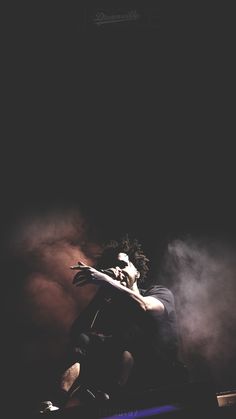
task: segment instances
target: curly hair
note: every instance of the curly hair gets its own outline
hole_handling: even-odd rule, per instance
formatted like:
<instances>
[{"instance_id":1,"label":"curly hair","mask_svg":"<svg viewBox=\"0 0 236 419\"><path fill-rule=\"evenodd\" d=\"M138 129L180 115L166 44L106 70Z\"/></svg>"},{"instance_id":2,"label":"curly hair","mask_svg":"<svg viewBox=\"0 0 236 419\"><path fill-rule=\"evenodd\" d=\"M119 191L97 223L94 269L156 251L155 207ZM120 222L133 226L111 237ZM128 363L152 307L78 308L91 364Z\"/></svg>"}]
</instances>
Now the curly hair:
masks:
<instances>
[{"instance_id":1,"label":"curly hair","mask_svg":"<svg viewBox=\"0 0 236 419\"><path fill-rule=\"evenodd\" d=\"M119 240L112 240L107 243L103 245L102 252L97 262L96 267L99 269L107 269L113 266L116 260L119 253L126 253L129 257L129 259L134 265L140 273L139 283L142 283L146 278L149 268L148 264L149 260L144 253L141 245L136 238L132 239L129 238L128 234L127 234Z\"/></svg>"}]
</instances>

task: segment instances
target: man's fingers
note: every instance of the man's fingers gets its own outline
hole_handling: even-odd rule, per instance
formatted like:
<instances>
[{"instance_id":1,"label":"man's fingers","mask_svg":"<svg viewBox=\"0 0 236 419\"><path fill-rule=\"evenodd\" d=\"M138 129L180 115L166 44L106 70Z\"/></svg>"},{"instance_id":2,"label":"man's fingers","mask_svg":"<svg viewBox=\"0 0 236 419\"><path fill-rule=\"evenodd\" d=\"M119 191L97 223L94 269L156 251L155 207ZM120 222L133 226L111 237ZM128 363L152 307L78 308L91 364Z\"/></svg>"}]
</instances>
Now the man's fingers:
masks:
<instances>
[{"instance_id":1,"label":"man's fingers","mask_svg":"<svg viewBox=\"0 0 236 419\"><path fill-rule=\"evenodd\" d=\"M80 261L75 265L70 266L70 269L74 270L83 268L84 267L88 267L88 265L84 264L84 263Z\"/></svg>"},{"instance_id":2,"label":"man's fingers","mask_svg":"<svg viewBox=\"0 0 236 419\"><path fill-rule=\"evenodd\" d=\"M74 270L78 270L80 271L76 273L72 281L73 284L77 286L83 285L86 283L96 282L95 281L96 279L93 274L95 270L91 267L87 265L80 261L79 261L77 265L72 265L70 268Z\"/></svg>"}]
</instances>

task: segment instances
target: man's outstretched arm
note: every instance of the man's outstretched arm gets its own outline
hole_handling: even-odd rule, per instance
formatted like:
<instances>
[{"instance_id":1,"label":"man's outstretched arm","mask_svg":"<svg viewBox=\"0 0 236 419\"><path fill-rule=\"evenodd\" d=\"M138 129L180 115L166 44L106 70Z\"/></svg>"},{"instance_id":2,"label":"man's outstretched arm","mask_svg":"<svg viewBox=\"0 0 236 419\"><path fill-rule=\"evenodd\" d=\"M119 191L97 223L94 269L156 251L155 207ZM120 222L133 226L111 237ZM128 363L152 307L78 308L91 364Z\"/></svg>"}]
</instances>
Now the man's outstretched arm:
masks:
<instances>
[{"instance_id":1,"label":"man's outstretched arm","mask_svg":"<svg viewBox=\"0 0 236 419\"><path fill-rule=\"evenodd\" d=\"M164 306L162 302L156 298L151 296L142 296L139 291L137 287L133 290L121 284L119 280L119 276L117 273L117 279L114 279L110 276L105 273L98 270L94 268L79 262L78 265L72 266L71 269L77 269L80 271L74 276L73 283L77 286L81 286L87 283L95 283L97 284L106 283L110 285L120 291L124 293L129 294L132 299L136 301L143 310L148 311L154 311L160 315L164 313ZM112 271L115 272L115 269Z\"/></svg>"}]
</instances>

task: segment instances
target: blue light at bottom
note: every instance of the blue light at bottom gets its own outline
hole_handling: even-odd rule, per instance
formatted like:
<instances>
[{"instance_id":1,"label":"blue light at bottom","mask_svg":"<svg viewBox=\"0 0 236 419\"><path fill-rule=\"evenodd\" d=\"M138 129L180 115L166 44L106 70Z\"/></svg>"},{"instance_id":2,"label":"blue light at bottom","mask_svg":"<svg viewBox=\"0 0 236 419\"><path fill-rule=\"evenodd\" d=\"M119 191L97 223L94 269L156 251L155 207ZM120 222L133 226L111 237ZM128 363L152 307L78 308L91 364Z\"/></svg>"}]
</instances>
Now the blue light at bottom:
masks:
<instances>
[{"instance_id":1,"label":"blue light at bottom","mask_svg":"<svg viewBox=\"0 0 236 419\"><path fill-rule=\"evenodd\" d=\"M177 406L171 405L162 405L164 406L155 407L133 411L116 413L115 415L105 417L102 419L120 419L123 415L126 419L130 419L146 417L155 415L168 412L175 411L181 409Z\"/></svg>"}]
</instances>

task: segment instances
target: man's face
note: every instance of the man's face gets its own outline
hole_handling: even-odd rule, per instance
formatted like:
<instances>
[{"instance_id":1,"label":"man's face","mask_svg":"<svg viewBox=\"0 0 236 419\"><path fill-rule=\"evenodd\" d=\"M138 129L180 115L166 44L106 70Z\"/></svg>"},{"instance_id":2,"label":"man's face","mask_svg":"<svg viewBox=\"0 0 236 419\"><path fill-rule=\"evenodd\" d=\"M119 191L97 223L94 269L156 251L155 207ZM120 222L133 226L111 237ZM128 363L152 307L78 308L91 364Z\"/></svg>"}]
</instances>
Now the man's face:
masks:
<instances>
[{"instance_id":1,"label":"man's face","mask_svg":"<svg viewBox=\"0 0 236 419\"><path fill-rule=\"evenodd\" d=\"M133 264L129 259L129 256L125 253L120 253L117 255L117 259L115 263L114 272L116 276L116 279L119 280L122 285L127 287L128 288L132 289L133 286L135 282L136 282L140 275L136 268Z\"/></svg>"}]
</instances>

